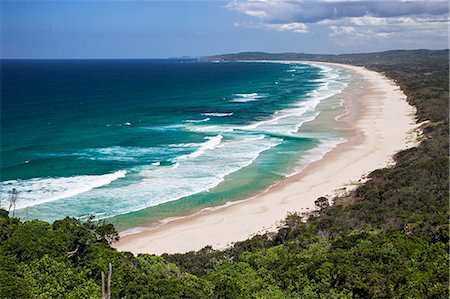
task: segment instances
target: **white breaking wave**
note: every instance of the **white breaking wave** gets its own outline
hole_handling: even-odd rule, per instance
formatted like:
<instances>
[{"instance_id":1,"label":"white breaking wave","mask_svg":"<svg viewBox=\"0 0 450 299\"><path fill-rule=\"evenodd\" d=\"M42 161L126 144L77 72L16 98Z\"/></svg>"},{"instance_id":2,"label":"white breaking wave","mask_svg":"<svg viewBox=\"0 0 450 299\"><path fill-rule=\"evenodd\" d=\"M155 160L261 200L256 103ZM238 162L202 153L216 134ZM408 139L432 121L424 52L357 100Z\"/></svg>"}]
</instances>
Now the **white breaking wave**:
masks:
<instances>
[{"instance_id":1,"label":"white breaking wave","mask_svg":"<svg viewBox=\"0 0 450 299\"><path fill-rule=\"evenodd\" d=\"M202 115L207 116L223 117L226 117L231 116L234 114L232 113L202 113Z\"/></svg>"},{"instance_id":2,"label":"white breaking wave","mask_svg":"<svg viewBox=\"0 0 450 299\"><path fill-rule=\"evenodd\" d=\"M306 95L306 100L299 101L290 108L285 109L275 112L270 119L263 121L257 122L240 129L249 130L260 130L277 134L293 134L299 131L300 127L306 122L312 121L319 113L316 110L317 105L324 100L343 91L348 85L346 81L348 78L345 73L338 69L320 65L314 65L321 69L322 74L325 78L317 80L310 80L321 83L318 88ZM294 65L294 69L304 69L304 66L298 66Z\"/></svg>"},{"instance_id":3,"label":"white breaking wave","mask_svg":"<svg viewBox=\"0 0 450 299\"><path fill-rule=\"evenodd\" d=\"M230 102L239 103L252 102L264 97L263 95L259 95L258 93L251 93L249 94L234 94L232 95L236 97L232 99L231 98Z\"/></svg>"},{"instance_id":4,"label":"white breaking wave","mask_svg":"<svg viewBox=\"0 0 450 299\"><path fill-rule=\"evenodd\" d=\"M226 133L231 132L234 130L233 127L224 125L212 125L210 126L190 126L186 128L190 130L191 131L195 132L212 133Z\"/></svg>"},{"instance_id":5,"label":"white breaking wave","mask_svg":"<svg viewBox=\"0 0 450 299\"><path fill-rule=\"evenodd\" d=\"M248 94L234 94L234 96L245 98L251 98L258 97L258 94L256 93L252 93Z\"/></svg>"},{"instance_id":6,"label":"white breaking wave","mask_svg":"<svg viewBox=\"0 0 450 299\"><path fill-rule=\"evenodd\" d=\"M20 209L59 200L81 194L102 186L108 185L117 179L125 177L126 173L125 169L113 173L101 175L90 175L54 178L36 178L25 180L11 180L1 182L1 186L0 193L5 197L14 187L19 193L16 209Z\"/></svg>"},{"instance_id":7,"label":"white breaking wave","mask_svg":"<svg viewBox=\"0 0 450 299\"><path fill-rule=\"evenodd\" d=\"M319 103L324 100L343 91L349 84L345 81L349 78L346 72L335 68L319 65L312 65L321 69L323 78L319 79L313 79L309 82L319 83L319 87L307 94L305 99L291 105L292 107L280 110L274 113L271 117L266 120L258 121L244 126L220 125L197 126L187 127L190 131L209 133L226 133L236 131L248 131L258 133L263 133L281 135L287 134L290 135L297 133L302 125L307 122L314 120L319 113L316 108ZM236 94L233 96L239 96L244 101L249 100L253 101L253 98L262 96L256 93L251 93L247 94ZM311 66L297 65L293 64L293 69L302 70Z\"/></svg>"},{"instance_id":8,"label":"white breaking wave","mask_svg":"<svg viewBox=\"0 0 450 299\"><path fill-rule=\"evenodd\" d=\"M170 147L179 148L183 148L194 147L198 145L198 143L181 143L179 144L169 144L166 146Z\"/></svg>"},{"instance_id":9,"label":"white breaking wave","mask_svg":"<svg viewBox=\"0 0 450 299\"><path fill-rule=\"evenodd\" d=\"M185 120L185 122L190 123L197 123L206 122L210 120L210 118L204 118L206 119L198 120Z\"/></svg>"},{"instance_id":10,"label":"white breaking wave","mask_svg":"<svg viewBox=\"0 0 450 299\"><path fill-rule=\"evenodd\" d=\"M178 161L180 159L191 158L195 158L200 156L205 153L205 151L213 149L218 146L223 138L223 136L219 134L219 135L212 137L204 137L209 141L207 141L203 144L202 144L198 150L192 153L178 157Z\"/></svg>"},{"instance_id":11,"label":"white breaking wave","mask_svg":"<svg viewBox=\"0 0 450 299\"><path fill-rule=\"evenodd\" d=\"M221 142L221 146L217 146L218 135L214 137L207 142L211 141L209 149L205 150L201 155L194 155L188 158L177 158L176 167L160 168L144 170L138 174L144 178L140 183L129 186L122 189L124 196L128 195L128 200L119 207L116 213L125 213L137 210L186 197L201 192L205 192L215 187L221 183L226 176L243 168L249 165L264 151L281 143L282 139L272 138L267 138L262 135L258 136L246 137L224 141L220 138ZM212 140L216 140L214 147ZM129 196L133 192L133 197Z\"/></svg>"},{"instance_id":12,"label":"white breaking wave","mask_svg":"<svg viewBox=\"0 0 450 299\"><path fill-rule=\"evenodd\" d=\"M59 214L78 216L74 211L79 211L83 206L83 214L96 214L99 219L132 212L149 207L176 200L202 192L207 192L221 183L229 175L251 164L264 151L281 143L282 139L274 138L268 138L263 135L257 136L246 136L229 140L223 140L226 138L220 138L221 144L217 146L219 136L215 136L204 143L209 143L208 150L204 145L204 152L200 155L194 155L189 158L178 158L175 164L170 167L161 167L149 166L138 173L139 182L128 184L119 188L101 188L93 189L86 193L80 194L68 201L54 203ZM110 204L113 196L114 203Z\"/></svg>"}]
</instances>

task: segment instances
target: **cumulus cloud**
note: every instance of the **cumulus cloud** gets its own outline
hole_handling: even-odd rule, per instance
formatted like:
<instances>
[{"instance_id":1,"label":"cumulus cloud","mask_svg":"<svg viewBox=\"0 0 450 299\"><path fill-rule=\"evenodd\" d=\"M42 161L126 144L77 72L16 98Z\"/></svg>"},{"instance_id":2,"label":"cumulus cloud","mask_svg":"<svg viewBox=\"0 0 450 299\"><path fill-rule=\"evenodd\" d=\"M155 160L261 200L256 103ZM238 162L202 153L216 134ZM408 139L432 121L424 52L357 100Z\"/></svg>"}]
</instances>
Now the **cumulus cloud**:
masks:
<instances>
[{"instance_id":1,"label":"cumulus cloud","mask_svg":"<svg viewBox=\"0 0 450 299\"><path fill-rule=\"evenodd\" d=\"M402 31L415 31L419 33L430 33L434 35L447 36L449 20L449 4L447 0L393 0L389 1L361 0L345 1L327 0L311 1L293 0L289 1L271 0L234 0L227 5L228 8L256 19L254 23L245 23L250 26L281 31L288 31L304 33L309 31L307 25L314 24L328 26L331 36L349 36L356 37L368 34L379 37L387 37Z\"/></svg>"},{"instance_id":2,"label":"cumulus cloud","mask_svg":"<svg viewBox=\"0 0 450 299\"><path fill-rule=\"evenodd\" d=\"M280 31L290 31L302 33L308 32L308 29L306 25L302 23L292 22L293 23L279 24L265 24L265 26L266 28L275 30Z\"/></svg>"},{"instance_id":3,"label":"cumulus cloud","mask_svg":"<svg viewBox=\"0 0 450 299\"><path fill-rule=\"evenodd\" d=\"M291 22L293 23L277 24L264 23L244 22L236 22L235 21L234 26L238 27L259 28L263 28L277 31L281 32L288 31L300 33L304 33L309 32L308 28L305 24L301 23Z\"/></svg>"},{"instance_id":4,"label":"cumulus cloud","mask_svg":"<svg viewBox=\"0 0 450 299\"><path fill-rule=\"evenodd\" d=\"M448 14L449 5L447 1L436 0L432 1L428 0L402 1L397 0L387 1L365 1L361 0L353 1L303 1L299 0L295 1L265 0L234 1L230 3L226 6L229 8L251 16L258 16L270 23L286 22L309 23L315 23L323 20L338 19L349 17L361 17L365 16L380 17L395 17L415 15L439 15Z\"/></svg>"}]
</instances>

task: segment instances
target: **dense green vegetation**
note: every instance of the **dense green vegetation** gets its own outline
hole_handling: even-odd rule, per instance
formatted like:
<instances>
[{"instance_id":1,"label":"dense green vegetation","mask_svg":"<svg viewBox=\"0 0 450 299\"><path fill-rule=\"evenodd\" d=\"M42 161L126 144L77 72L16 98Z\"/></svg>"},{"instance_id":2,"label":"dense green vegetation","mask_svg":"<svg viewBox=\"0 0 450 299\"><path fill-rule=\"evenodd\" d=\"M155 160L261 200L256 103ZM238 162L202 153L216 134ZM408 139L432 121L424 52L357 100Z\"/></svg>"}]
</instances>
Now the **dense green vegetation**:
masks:
<instances>
[{"instance_id":1,"label":"dense green vegetation","mask_svg":"<svg viewBox=\"0 0 450 299\"><path fill-rule=\"evenodd\" d=\"M112 298L448 298L449 229L448 182L449 174L448 79L448 51L427 51L421 50L319 57L315 59L362 65L385 74L399 84L417 110L418 122L426 121L422 126L424 136L418 136L422 141L419 147L400 152L395 156L397 166L372 172L369 181L347 196L334 199L334 205L328 206L319 200L320 213L311 217L306 224L301 221L302 215L294 214L288 215L284 225L277 233L258 236L240 243L224 251L215 251L208 247L200 251L159 257L146 254L135 256L111 248L110 243L118 237L113 225L91 221L84 223L68 218L49 224L38 220L23 222L9 217L6 211L0 209L0 298L100 298L101 271L107 272L108 264L113 263ZM258 59L268 59L260 53Z\"/></svg>"},{"instance_id":2,"label":"dense green vegetation","mask_svg":"<svg viewBox=\"0 0 450 299\"><path fill-rule=\"evenodd\" d=\"M202 57L201 61L228 61L251 60L293 60L316 61L323 61L341 63L346 63L356 65L378 65L383 66L409 64L410 66L419 67L419 64L425 63L426 68L429 63L444 62L449 60L449 51L448 50L394 50L382 52L354 54L343 54L339 55L327 54L284 53L247 52L243 52L235 54L227 54Z\"/></svg>"}]
</instances>

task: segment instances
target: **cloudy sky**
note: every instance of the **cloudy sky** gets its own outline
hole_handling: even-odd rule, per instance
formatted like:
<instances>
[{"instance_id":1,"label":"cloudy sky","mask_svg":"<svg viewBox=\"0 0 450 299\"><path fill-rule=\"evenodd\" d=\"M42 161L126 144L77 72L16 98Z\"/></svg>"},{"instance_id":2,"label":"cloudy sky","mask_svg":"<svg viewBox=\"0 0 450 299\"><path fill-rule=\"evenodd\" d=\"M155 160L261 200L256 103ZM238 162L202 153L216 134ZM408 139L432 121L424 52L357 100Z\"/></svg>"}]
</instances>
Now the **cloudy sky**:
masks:
<instances>
[{"instance_id":1,"label":"cloudy sky","mask_svg":"<svg viewBox=\"0 0 450 299\"><path fill-rule=\"evenodd\" d=\"M392 49L416 49L420 48L437 49L448 48L449 12L449 1L433 0L393 0L387 1L373 0L369 1L361 0L340 1L336 0L295 0L291 1L265 0L197 1L43 1L1 0L1 57L6 58L162 58L176 56L195 56L246 51L321 53L350 53L382 51Z\"/></svg>"}]
</instances>

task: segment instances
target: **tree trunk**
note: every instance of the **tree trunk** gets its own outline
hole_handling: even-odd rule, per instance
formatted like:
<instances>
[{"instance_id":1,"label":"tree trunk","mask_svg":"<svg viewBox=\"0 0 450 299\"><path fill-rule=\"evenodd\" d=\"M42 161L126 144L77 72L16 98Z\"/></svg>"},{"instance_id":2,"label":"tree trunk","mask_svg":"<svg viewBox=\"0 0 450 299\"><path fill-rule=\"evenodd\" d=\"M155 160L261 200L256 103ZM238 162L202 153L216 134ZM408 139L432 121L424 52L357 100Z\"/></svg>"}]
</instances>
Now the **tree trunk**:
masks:
<instances>
[{"instance_id":1,"label":"tree trunk","mask_svg":"<svg viewBox=\"0 0 450 299\"><path fill-rule=\"evenodd\" d=\"M108 278L108 290L107 299L110 299L111 297L111 279L112 271L112 267L111 263L109 263Z\"/></svg>"},{"instance_id":2,"label":"tree trunk","mask_svg":"<svg viewBox=\"0 0 450 299\"><path fill-rule=\"evenodd\" d=\"M101 297L102 299L106 299L105 296L105 276L103 270L101 273L101 294L102 292Z\"/></svg>"}]
</instances>

